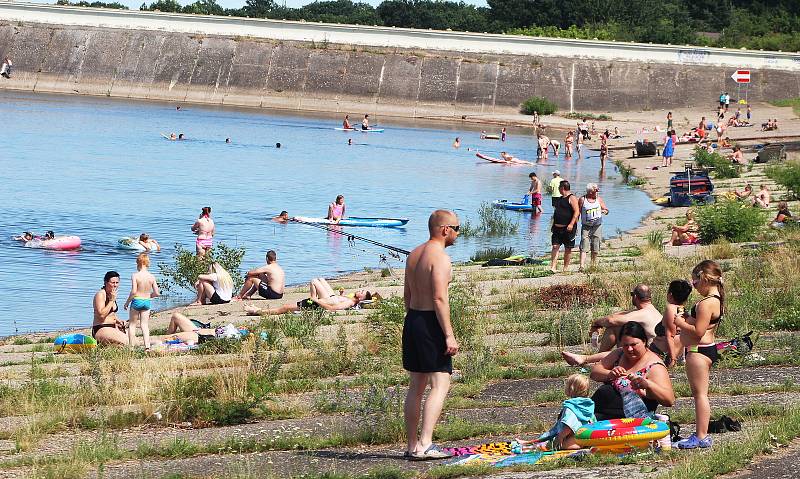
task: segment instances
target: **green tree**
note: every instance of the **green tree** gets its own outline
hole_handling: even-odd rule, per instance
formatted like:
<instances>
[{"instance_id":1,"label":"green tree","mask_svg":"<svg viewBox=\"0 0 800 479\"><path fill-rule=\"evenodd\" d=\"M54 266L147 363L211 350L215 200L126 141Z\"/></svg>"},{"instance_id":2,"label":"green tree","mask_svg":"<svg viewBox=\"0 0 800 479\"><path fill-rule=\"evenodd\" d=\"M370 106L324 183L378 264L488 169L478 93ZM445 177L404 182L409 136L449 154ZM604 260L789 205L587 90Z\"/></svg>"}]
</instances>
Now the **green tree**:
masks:
<instances>
[{"instance_id":1,"label":"green tree","mask_svg":"<svg viewBox=\"0 0 800 479\"><path fill-rule=\"evenodd\" d=\"M182 8L182 13L213 15L223 15L226 11L214 0L197 0L197 1Z\"/></svg>"},{"instance_id":2,"label":"green tree","mask_svg":"<svg viewBox=\"0 0 800 479\"><path fill-rule=\"evenodd\" d=\"M374 8L369 4L360 2L356 3L350 0L329 0L325 1L316 1L299 8L298 17L308 21L320 21L330 23L343 23L369 25L380 24L380 20Z\"/></svg>"},{"instance_id":3,"label":"green tree","mask_svg":"<svg viewBox=\"0 0 800 479\"><path fill-rule=\"evenodd\" d=\"M183 7L175 0L159 0L152 3L147 7L143 4L140 10L158 11L165 12L181 12Z\"/></svg>"},{"instance_id":4,"label":"green tree","mask_svg":"<svg viewBox=\"0 0 800 479\"><path fill-rule=\"evenodd\" d=\"M108 8L113 9L128 10L128 7L117 2L113 2L109 3L97 1L93 2L82 1L76 2L71 2L67 0L57 0L56 5L73 6L87 7L100 8Z\"/></svg>"}]
</instances>

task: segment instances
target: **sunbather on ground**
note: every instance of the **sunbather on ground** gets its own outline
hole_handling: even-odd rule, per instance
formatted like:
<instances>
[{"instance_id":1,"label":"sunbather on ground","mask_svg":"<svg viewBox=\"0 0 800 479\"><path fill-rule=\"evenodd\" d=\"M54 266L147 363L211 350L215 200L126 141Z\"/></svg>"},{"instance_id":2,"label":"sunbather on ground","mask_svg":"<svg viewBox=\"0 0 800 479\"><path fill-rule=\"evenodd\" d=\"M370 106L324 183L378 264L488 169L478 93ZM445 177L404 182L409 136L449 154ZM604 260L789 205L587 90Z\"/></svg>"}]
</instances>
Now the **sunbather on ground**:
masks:
<instances>
[{"instance_id":1,"label":"sunbather on ground","mask_svg":"<svg viewBox=\"0 0 800 479\"><path fill-rule=\"evenodd\" d=\"M672 235L669 243L674 246L680 246L686 244L694 244L699 237L699 226L694 217L694 213L691 209L686 211L686 217L687 221L685 225L681 226L674 226L672 229Z\"/></svg>"},{"instance_id":2,"label":"sunbather on ground","mask_svg":"<svg viewBox=\"0 0 800 479\"><path fill-rule=\"evenodd\" d=\"M200 336L205 336L216 337L215 329L209 328L199 328L186 316L180 313L176 312L170 316L170 323L167 331L167 335L172 335L172 337L166 339L179 339L190 345L200 343Z\"/></svg>"},{"instance_id":3,"label":"sunbather on ground","mask_svg":"<svg viewBox=\"0 0 800 479\"><path fill-rule=\"evenodd\" d=\"M261 314L274 315L279 315L306 309L324 309L328 311L334 311L350 309L358 305L363 301L372 299L372 293L365 290L358 290L351 296L336 293L324 278L315 278L310 283L310 297L296 303L289 303L277 308L264 309L251 305L245 305L245 310L248 315L257 315Z\"/></svg>"}]
</instances>

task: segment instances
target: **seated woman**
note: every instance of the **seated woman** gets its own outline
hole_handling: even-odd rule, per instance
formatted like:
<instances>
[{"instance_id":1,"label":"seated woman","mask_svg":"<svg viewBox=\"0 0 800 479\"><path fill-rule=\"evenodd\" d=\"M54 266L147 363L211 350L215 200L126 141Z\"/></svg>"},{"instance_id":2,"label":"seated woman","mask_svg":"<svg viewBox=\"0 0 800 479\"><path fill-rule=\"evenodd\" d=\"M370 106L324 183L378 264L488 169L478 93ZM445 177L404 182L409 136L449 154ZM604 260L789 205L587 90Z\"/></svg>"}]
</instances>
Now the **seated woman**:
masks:
<instances>
[{"instance_id":1,"label":"seated woman","mask_svg":"<svg viewBox=\"0 0 800 479\"><path fill-rule=\"evenodd\" d=\"M788 209L788 205L786 201L780 201L777 206L778 212L776 216L771 225L774 228L783 228L788 222L794 221L793 217L791 213Z\"/></svg>"},{"instance_id":2,"label":"seated woman","mask_svg":"<svg viewBox=\"0 0 800 479\"><path fill-rule=\"evenodd\" d=\"M721 140L720 140L719 144L720 148L730 148L733 146L729 138L729 137L726 136L726 137Z\"/></svg>"},{"instance_id":3,"label":"seated woman","mask_svg":"<svg viewBox=\"0 0 800 479\"><path fill-rule=\"evenodd\" d=\"M674 246L680 246L686 244L695 244L699 238L699 225L696 223L693 210L689 209L686 213L687 223L682 226L673 226L672 231L672 235L669 243Z\"/></svg>"},{"instance_id":4,"label":"seated woman","mask_svg":"<svg viewBox=\"0 0 800 479\"><path fill-rule=\"evenodd\" d=\"M595 404L595 414L598 420L614 419L628 417L641 417L655 412L658 405L670 407L675 403L675 395L667 368L658 356L648 349L647 335L641 323L631 321L622 326L620 343L621 347L613 351L593 367L590 377L594 380L604 383L595 392L592 398Z\"/></svg>"},{"instance_id":5,"label":"seated woman","mask_svg":"<svg viewBox=\"0 0 800 479\"><path fill-rule=\"evenodd\" d=\"M103 287L95 294L93 302L94 316L92 328L92 337L96 339L99 344L108 345L128 345L128 337L125 332L125 328L124 324L117 316L118 307L116 299L120 283L120 277L118 273L114 271L110 271L105 274Z\"/></svg>"},{"instance_id":6,"label":"seated woman","mask_svg":"<svg viewBox=\"0 0 800 479\"><path fill-rule=\"evenodd\" d=\"M209 268L209 273L199 275L195 285L197 292L197 296L195 301L192 305L212 304L216 305L230 303L233 293L233 281L230 275L219 263L215 262Z\"/></svg>"},{"instance_id":7,"label":"seated woman","mask_svg":"<svg viewBox=\"0 0 800 479\"><path fill-rule=\"evenodd\" d=\"M292 303L286 304L277 308L267 309L262 309L252 305L245 305L245 310L248 315L257 315L261 314L274 315L279 315L306 309L324 309L328 311L335 311L348 309L356 306L365 301L372 299L372 293L365 290L358 290L352 296L346 296L341 294L337 295L324 278L315 278L310 283L310 297L296 303Z\"/></svg>"},{"instance_id":8,"label":"seated woman","mask_svg":"<svg viewBox=\"0 0 800 479\"><path fill-rule=\"evenodd\" d=\"M156 240L152 238L146 233L142 233L139 238L139 244L143 247L148 251L161 251L160 245Z\"/></svg>"}]
</instances>

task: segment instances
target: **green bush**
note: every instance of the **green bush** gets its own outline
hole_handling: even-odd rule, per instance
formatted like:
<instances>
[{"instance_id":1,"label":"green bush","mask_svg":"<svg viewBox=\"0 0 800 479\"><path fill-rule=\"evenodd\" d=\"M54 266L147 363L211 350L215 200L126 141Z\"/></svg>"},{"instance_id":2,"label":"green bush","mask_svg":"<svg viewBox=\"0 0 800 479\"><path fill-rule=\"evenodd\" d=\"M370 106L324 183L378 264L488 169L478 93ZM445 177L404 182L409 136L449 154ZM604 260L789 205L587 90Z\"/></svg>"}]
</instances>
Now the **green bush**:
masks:
<instances>
[{"instance_id":1,"label":"green bush","mask_svg":"<svg viewBox=\"0 0 800 479\"><path fill-rule=\"evenodd\" d=\"M482 202L478 211L480 222L478 226L474 226L467 220L462 221L460 231L460 236L464 237L479 236L493 237L514 235L518 230L518 225L510 220L503 210L495 208L488 202Z\"/></svg>"},{"instance_id":2,"label":"green bush","mask_svg":"<svg viewBox=\"0 0 800 479\"><path fill-rule=\"evenodd\" d=\"M738 178L740 175L740 165L734 164L728 159L717 153L712 153L697 146L694 151L694 159L697 164L703 167L709 168L713 168L713 173L715 178L720 179Z\"/></svg>"},{"instance_id":3,"label":"green bush","mask_svg":"<svg viewBox=\"0 0 800 479\"><path fill-rule=\"evenodd\" d=\"M158 266L162 279L158 282L161 289L169 292L177 288L193 289L199 275L208 273L210 265L214 262L218 262L230 274L234 283L234 287L237 291L244 284L244 278L239 269L245 252L244 248L238 247L230 247L220 242L204 256L198 256L177 243L174 255L174 265L160 262Z\"/></svg>"},{"instance_id":4,"label":"green bush","mask_svg":"<svg viewBox=\"0 0 800 479\"><path fill-rule=\"evenodd\" d=\"M709 244L721 238L731 242L744 242L754 240L759 232L766 223L767 219L764 211L738 201L725 199L712 204L695 207L695 215L699 228L700 239L703 244Z\"/></svg>"},{"instance_id":5,"label":"green bush","mask_svg":"<svg viewBox=\"0 0 800 479\"><path fill-rule=\"evenodd\" d=\"M765 169L765 174L771 179L788 190L789 194L795 198L800 198L800 161L794 160L781 165L770 166Z\"/></svg>"},{"instance_id":6,"label":"green bush","mask_svg":"<svg viewBox=\"0 0 800 479\"><path fill-rule=\"evenodd\" d=\"M523 114L532 115L535 110L540 115L549 115L555 113L558 109L556 104L542 97L534 97L536 96L526 99L521 106L521 111Z\"/></svg>"},{"instance_id":7,"label":"green bush","mask_svg":"<svg viewBox=\"0 0 800 479\"><path fill-rule=\"evenodd\" d=\"M584 119L604 121L609 121L613 119L611 115L606 114L602 114L596 115L592 113L578 112L570 112L563 116L569 119Z\"/></svg>"}]
</instances>

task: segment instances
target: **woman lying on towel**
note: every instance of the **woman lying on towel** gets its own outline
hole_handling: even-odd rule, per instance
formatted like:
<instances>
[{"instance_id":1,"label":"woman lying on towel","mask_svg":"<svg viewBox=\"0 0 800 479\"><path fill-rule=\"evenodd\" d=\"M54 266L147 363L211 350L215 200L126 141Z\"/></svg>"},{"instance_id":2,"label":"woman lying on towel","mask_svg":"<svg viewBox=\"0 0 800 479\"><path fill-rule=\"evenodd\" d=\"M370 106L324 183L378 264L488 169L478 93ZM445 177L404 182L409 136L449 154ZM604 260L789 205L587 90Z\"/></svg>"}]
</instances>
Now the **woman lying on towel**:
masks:
<instances>
[{"instance_id":1,"label":"woman lying on towel","mask_svg":"<svg viewBox=\"0 0 800 479\"><path fill-rule=\"evenodd\" d=\"M330 311L346 310L357 306L364 302L372 299L372 293L365 290L358 290L351 296L336 294L332 288L324 278L315 278L310 283L310 297L295 303L289 303L277 308L264 309L251 305L245 305L245 310L248 315L258 315L262 314L273 315L279 315L306 309L323 309Z\"/></svg>"}]
</instances>

